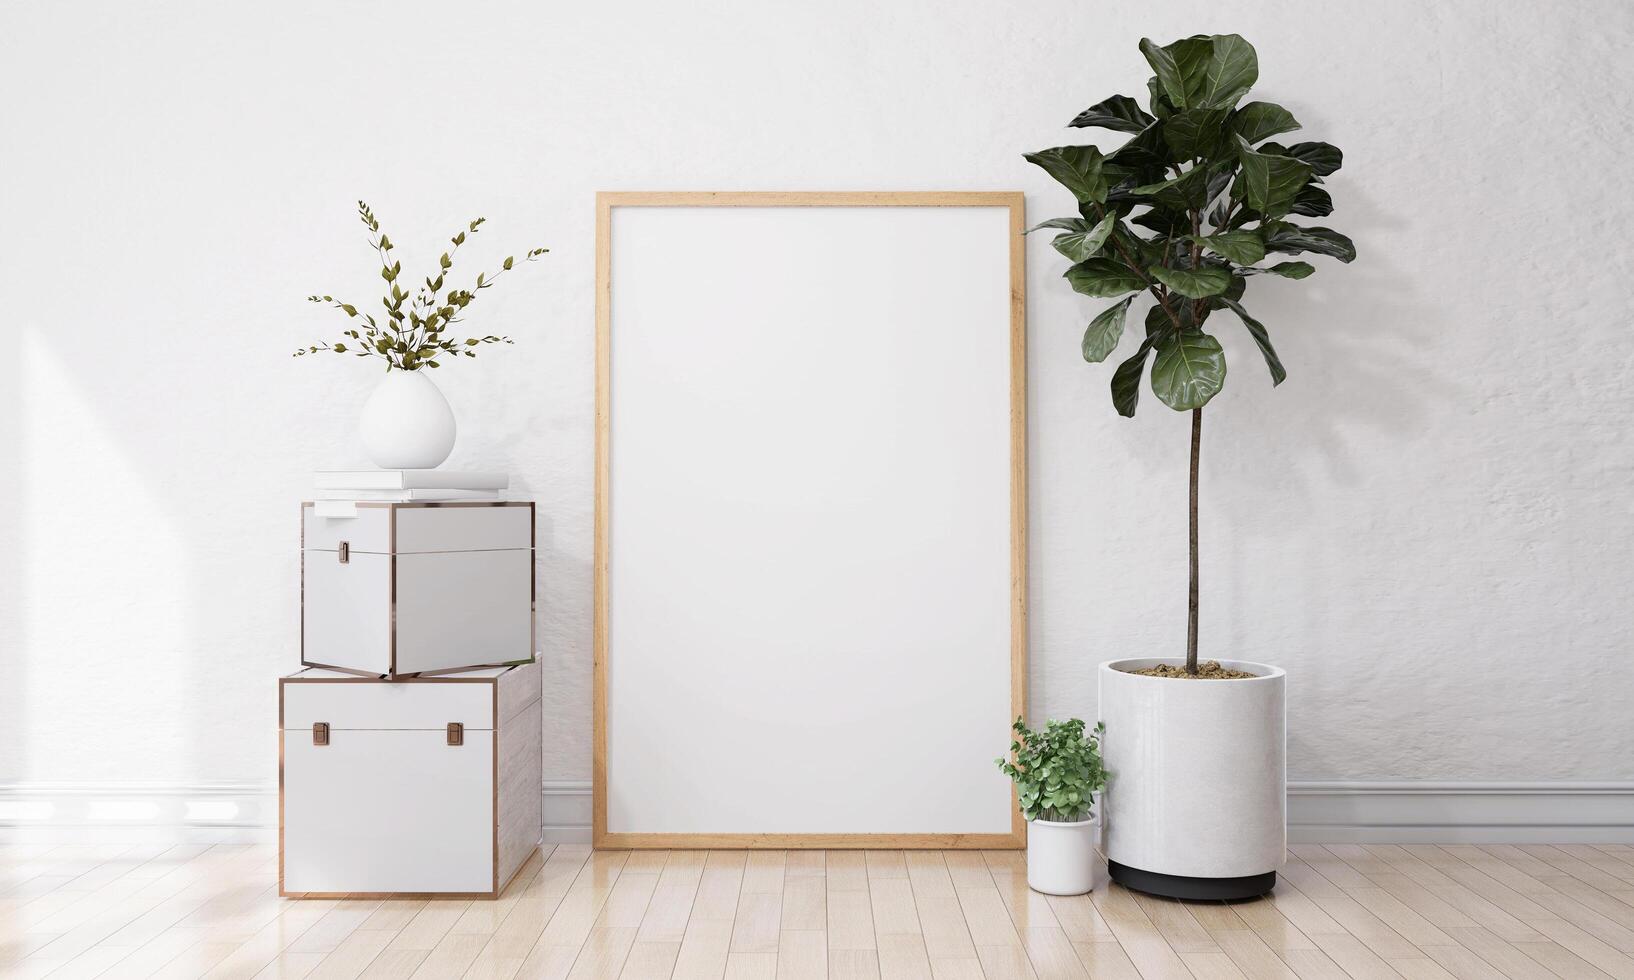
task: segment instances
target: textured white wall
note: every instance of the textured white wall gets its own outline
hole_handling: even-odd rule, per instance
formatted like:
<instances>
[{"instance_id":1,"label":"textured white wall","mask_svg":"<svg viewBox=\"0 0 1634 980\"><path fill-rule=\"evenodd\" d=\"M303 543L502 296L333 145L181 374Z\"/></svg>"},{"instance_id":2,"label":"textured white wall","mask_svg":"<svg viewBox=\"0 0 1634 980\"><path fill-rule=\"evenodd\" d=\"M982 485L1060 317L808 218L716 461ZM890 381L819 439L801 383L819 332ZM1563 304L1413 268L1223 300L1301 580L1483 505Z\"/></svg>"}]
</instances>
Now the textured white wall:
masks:
<instances>
[{"instance_id":1,"label":"textured white wall","mask_svg":"<svg viewBox=\"0 0 1634 980\"><path fill-rule=\"evenodd\" d=\"M1634 777L1627 666L1633 616L1629 325L1632 204L1619 179L1631 149L1633 7L1621 2L1176 3L1133 8L1065 0L678 4L87 4L18 1L0 14L0 419L0 780L269 781L274 767L275 676L297 659L296 506L312 469L358 461L353 422L374 375L350 359L292 361L289 350L338 326L301 300L313 289L369 298L378 281L350 209L367 197L412 267L467 217L491 217L471 259L543 241L554 253L484 296L470 322L520 341L438 374L462 422L453 465L509 468L539 503L549 778L587 778L589 761L593 192L598 189L1026 189L1035 219L1067 211L1067 196L1019 155L1080 136L1061 127L1080 108L1145 79L1137 38L1238 30L1260 48L1263 96L1346 150L1331 224L1355 236L1363 258L1300 283L1256 283L1248 304L1270 325L1291 376L1275 393L1240 330L1221 324L1233 365L1227 390L1206 414L1203 652L1277 661L1289 669L1294 778L1606 779ZM1134 423L1111 413L1103 368L1080 362L1077 339L1094 306L1062 288L1063 262L1039 239L1030 246L1033 694L1037 714L1092 713L1097 660L1179 652L1183 644L1185 419L1147 400Z\"/></svg>"}]
</instances>

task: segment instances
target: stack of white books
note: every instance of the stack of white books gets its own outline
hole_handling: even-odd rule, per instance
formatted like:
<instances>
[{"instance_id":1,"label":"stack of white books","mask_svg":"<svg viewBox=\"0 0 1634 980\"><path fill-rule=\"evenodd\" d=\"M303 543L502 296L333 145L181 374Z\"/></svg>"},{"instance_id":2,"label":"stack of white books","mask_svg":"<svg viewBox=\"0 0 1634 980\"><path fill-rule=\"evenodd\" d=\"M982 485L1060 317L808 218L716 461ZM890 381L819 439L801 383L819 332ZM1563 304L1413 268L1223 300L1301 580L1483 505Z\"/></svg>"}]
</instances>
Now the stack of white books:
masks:
<instances>
[{"instance_id":1,"label":"stack of white books","mask_svg":"<svg viewBox=\"0 0 1634 980\"><path fill-rule=\"evenodd\" d=\"M314 474L315 501L361 501L401 503L430 501L499 500L508 486L508 477L505 473L433 469L413 469L395 470L374 469L354 471L319 471Z\"/></svg>"}]
</instances>

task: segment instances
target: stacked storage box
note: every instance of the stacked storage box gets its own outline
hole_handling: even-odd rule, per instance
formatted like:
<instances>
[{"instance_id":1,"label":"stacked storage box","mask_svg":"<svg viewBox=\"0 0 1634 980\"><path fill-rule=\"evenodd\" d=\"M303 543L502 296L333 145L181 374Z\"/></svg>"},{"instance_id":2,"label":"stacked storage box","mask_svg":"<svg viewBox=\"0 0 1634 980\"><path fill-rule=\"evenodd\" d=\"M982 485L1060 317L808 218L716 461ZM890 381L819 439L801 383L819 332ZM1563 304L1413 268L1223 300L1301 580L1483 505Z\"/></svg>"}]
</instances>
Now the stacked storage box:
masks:
<instances>
[{"instance_id":1,"label":"stacked storage box","mask_svg":"<svg viewBox=\"0 0 1634 980\"><path fill-rule=\"evenodd\" d=\"M496 897L540 842L540 675L533 649L533 504L526 502L365 503L319 509L305 503L302 515L302 662L307 668L280 680L280 894L293 897L423 894Z\"/></svg>"}]
</instances>

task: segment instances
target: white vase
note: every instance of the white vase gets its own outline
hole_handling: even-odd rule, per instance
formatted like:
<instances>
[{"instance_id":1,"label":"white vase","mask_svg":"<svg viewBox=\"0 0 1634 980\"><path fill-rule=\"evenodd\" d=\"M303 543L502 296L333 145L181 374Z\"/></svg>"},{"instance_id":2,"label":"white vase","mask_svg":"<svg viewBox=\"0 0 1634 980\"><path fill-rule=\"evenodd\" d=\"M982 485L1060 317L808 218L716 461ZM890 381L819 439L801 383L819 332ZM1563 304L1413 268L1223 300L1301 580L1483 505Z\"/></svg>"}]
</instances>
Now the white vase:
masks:
<instances>
[{"instance_id":1,"label":"white vase","mask_svg":"<svg viewBox=\"0 0 1634 980\"><path fill-rule=\"evenodd\" d=\"M359 433L368 456L376 466L386 469L431 469L441 464L452 451L456 435L455 418L444 396L423 370L392 370L387 372L365 403L360 421Z\"/></svg>"},{"instance_id":2,"label":"white vase","mask_svg":"<svg viewBox=\"0 0 1634 980\"><path fill-rule=\"evenodd\" d=\"M1075 822L1056 822L1037 820L1029 821L1027 847L1027 882L1032 890L1051 895L1077 895L1092 891L1095 883L1096 848L1099 819L1093 818Z\"/></svg>"},{"instance_id":3,"label":"white vase","mask_svg":"<svg viewBox=\"0 0 1634 980\"><path fill-rule=\"evenodd\" d=\"M1127 671L1180 662L1161 658L1103 662L1099 669L1100 719L1107 727L1100 746L1109 776L1105 795L1105 843L1111 879L1139 891L1186 899L1231 899L1263 894L1273 886L1286 849L1285 674L1279 667L1243 661L1221 661L1222 666L1255 674L1253 678L1225 680L1179 679L1135 675Z\"/></svg>"}]
</instances>

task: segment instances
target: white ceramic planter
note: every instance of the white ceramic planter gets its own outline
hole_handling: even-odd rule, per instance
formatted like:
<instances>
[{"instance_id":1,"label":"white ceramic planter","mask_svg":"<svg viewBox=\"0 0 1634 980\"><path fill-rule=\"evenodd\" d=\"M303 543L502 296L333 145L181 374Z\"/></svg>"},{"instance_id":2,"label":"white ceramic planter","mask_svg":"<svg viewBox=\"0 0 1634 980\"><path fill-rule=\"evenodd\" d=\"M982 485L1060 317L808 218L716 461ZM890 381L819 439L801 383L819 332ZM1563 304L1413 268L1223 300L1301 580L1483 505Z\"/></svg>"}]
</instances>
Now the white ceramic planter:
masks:
<instances>
[{"instance_id":1,"label":"white ceramic planter","mask_svg":"<svg viewBox=\"0 0 1634 980\"><path fill-rule=\"evenodd\" d=\"M1105 794L1105 843L1111 879L1134 889L1180 898L1233 898L1261 894L1272 887L1286 848L1285 674L1279 667L1243 661L1221 661L1223 666L1257 674L1253 679L1193 680L1140 676L1126 672L1178 660L1132 659L1103 663L1099 668L1100 718L1107 727L1100 746L1110 779Z\"/></svg>"},{"instance_id":2,"label":"white ceramic planter","mask_svg":"<svg viewBox=\"0 0 1634 980\"><path fill-rule=\"evenodd\" d=\"M444 396L423 370L392 370L387 373L365 403L360 422L360 437L372 462L383 469L429 469L437 467L449 456L455 442L456 426L454 416Z\"/></svg>"},{"instance_id":3,"label":"white ceramic planter","mask_svg":"<svg viewBox=\"0 0 1634 980\"><path fill-rule=\"evenodd\" d=\"M1086 820L1067 823L1036 820L1028 822L1027 881L1031 890L1054 895L1077 895L1092 891L1095 884L1096 846L1100 821L1097 816Z\"/></svg>"}]
</instances>

